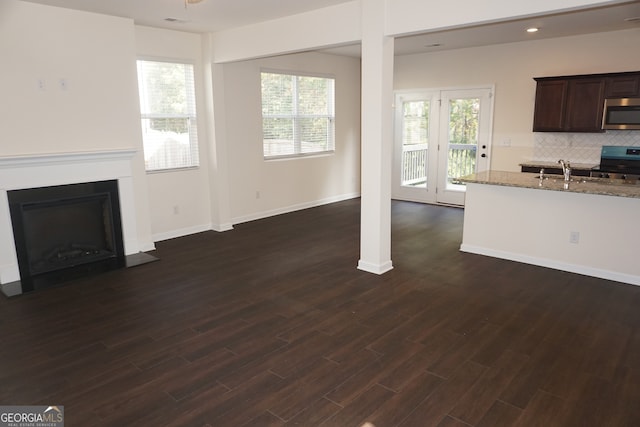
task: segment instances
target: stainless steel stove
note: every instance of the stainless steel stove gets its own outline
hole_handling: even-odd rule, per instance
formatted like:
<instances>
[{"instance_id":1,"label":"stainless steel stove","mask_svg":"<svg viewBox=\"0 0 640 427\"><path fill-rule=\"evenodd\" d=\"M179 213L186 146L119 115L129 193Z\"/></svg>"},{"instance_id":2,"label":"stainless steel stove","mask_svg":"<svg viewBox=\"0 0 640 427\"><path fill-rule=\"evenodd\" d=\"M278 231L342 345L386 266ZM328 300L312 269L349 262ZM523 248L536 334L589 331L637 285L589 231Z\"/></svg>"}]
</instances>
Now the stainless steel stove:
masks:
<instances>
[{"instance_id":1,"label":"stainless steel stove","mask_svg":"<svg viewBox=\"0 0 640 427\"><path fill-rule=\"evenodd\" d=\"M618 146L602 146L600 165L591 170L591 177L632 180L640 180L640 147Z\"/></svg>"}]
</instances>

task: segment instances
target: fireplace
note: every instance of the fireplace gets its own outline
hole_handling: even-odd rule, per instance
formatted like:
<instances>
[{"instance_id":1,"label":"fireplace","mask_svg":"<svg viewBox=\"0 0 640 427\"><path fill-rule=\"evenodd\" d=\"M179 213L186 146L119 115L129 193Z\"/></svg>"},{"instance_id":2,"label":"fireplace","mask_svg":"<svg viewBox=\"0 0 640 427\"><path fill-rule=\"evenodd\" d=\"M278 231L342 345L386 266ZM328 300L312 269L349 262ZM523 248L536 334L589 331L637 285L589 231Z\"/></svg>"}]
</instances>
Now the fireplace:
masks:
<instances>
[{"instance_id":1,"label":"fireplace","mask_svg":"<svg viewBox=\"0 0 640 427\"><path fill-rule=\"evenodd\" d=\"M21 265L19 265L12 217L9 205L9 193L19 190L56 187L79 188L75 184L117 181L117 195L101 188L96 193L109 193L109 202L114 213L114 239L123 239L125 261L127 268L150 261L147 252L155 249L148 223L148 213L145 201L144 185L139 184L144 178L144 169L141 163L134 167L134 160L139 152L127 148L102 151L39 154L29 154L14 156L0 156L0 292L9 298L30 290L28 286L23 290ZM72 269L68 268L41 274L52 280L58 277L65 280L74 274L80 274L84 270L96 269L100 267L100 262L108 264L115 260L110 261L88 262ZM99 211L106 206L104 201L96 202L86 194L73 193L72 195L60 196L61 199L85 198L83 203L94 207L86 209ZM119 250L119 244L112 242L110 247ZM72 247L66 256L72 255L77 248ZM118 230L118 215L121 223L121 234ZM118 263L120 252L115 256ZM106 243L110 242L109 238L105 237ZM41 278L35 282L46 281ZM21 257L24 265L24 253ZM45 197L45 202L51 198ZM35 283L37 289L39 284Z\"/></svg>"},{"instance_id":2,"label":"fireplace","mask_svg":"<svg viewBox=\"0 0 640 427\"><path fill-rule=\"evenodd\" d=\"M7 192L8 200L23 293L53 286L77 277L124 267L125 257L117 180L101 181L15 190Z\"/></svg>"}]
</instances>

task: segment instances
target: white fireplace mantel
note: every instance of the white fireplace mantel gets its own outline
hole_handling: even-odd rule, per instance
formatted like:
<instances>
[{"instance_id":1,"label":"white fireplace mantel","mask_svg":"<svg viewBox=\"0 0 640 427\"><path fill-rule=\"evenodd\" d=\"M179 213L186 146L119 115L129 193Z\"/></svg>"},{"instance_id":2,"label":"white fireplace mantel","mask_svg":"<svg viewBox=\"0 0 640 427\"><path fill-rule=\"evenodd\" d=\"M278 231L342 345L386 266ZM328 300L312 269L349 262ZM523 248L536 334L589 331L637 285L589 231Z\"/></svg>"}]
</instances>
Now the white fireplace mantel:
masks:
<instances>
[{"instance_id":1,"label":"white fireplace mantel","mask_svg":"<svg viewBox=\"0 0 640 427\"><path fill-rule=\"evenodd\" d=\"M13 190L108 180L117 180L119 192L125 255L129 255L141 252L137 234L135 198L134 193L132 160L136 153L136 150L110 150L101 151L27 155L0 157L0 285L5 294L10 295L18 293L12 284L10 289L5 285L17 283L20 278L8 201L7 192Z\"/></svg>"}]
</instances>

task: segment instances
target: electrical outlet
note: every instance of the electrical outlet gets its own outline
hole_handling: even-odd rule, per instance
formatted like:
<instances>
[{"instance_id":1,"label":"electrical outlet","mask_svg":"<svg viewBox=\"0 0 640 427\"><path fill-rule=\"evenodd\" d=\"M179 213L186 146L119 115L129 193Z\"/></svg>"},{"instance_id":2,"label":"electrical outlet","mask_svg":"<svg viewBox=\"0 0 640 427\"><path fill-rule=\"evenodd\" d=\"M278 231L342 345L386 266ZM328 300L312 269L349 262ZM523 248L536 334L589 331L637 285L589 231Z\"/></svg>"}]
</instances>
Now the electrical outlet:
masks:
<instances>
[{"instance_id":1,"label":"electrical outlet","mask_svg":"<svg viewBox=\"0 0 640 427\"><path fill-rule=\"evenodd\" d=\"M173 211L174 215L178 215L179 213L179 207L180 206L176 205L173 207Z\"/></svg>"},{"instance_id":2,"label":"electrical outlet","mask_svg":"<svg viewBox=\"0 0 640 427\"><path fill-rule=\"evenodd\" d=\"M256 191L256 199L260 199L260 191Z\"/></svg>"},{"instance_id":3,"label":"electrical outlet","mask_svg":"<svg viewBox=\"0 0 640 427\"><path fill-rule=\"evenodd\" d=\"M578 244L580 239L580 233L576 231L571 231L569 237L569 242L574 244Z\"/></svg>"}]
</instances>

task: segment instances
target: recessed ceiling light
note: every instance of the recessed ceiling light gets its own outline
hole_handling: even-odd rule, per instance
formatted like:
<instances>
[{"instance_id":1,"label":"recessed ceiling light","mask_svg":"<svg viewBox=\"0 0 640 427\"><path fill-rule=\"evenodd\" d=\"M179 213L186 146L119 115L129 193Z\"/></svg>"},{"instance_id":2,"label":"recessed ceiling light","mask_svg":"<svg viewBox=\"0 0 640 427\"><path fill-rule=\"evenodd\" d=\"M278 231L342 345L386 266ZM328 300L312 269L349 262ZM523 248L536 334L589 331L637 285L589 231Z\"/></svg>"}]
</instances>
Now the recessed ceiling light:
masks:
<instances>
[{"instance_id":1,"label":"recessed ceiling light","mask_svg":"<svg viewBox=\"0 0 640 427\"><path fill-rule=\"evenodd\" d=\"M525 30L529 33L534 33L538 31L539 29L535 27L532 27Z\"/></svg>"}]
</instances>

